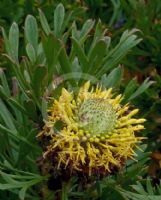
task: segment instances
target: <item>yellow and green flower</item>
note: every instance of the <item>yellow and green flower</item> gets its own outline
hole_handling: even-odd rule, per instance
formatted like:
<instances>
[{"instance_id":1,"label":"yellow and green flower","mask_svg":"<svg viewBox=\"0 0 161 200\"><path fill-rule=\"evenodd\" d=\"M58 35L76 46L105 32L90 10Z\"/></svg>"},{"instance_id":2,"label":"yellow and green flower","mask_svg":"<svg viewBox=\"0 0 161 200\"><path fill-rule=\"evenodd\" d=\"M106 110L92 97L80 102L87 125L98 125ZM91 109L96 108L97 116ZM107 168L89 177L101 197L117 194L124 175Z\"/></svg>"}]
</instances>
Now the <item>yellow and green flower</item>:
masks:
<instances>
[{"instance_id":1,"label":"yellow and green flower","mask_svg":"<svg viewBox=\"0 0 161 200\"><path fill-rule=\"evenodd\" d=\"M45 136L50 139L43 156L46 159L53 157L53 165L58 169L68 169L70 173L81 172L89 176L94 175L95 173L103 175L110 173L115 169L121 168L127 159L132 159L136 156L135 149L144 137L137 137L135 133L145 128L142 123L146 122L144 118L138 119L134 117L138 112L138 109L131 110L129 104L124 105L120 104L123 98L121 94L117 96L113 93L111 88L107 90L103 90L98 86L95 88L90 86L90 82L86 82L79 90L78 95L70 92L63 88L61 95L58 100L54 100L48 111L48 119L45 123L43 130L40 132L39 137Z\"/></svg>"}]
</instances>

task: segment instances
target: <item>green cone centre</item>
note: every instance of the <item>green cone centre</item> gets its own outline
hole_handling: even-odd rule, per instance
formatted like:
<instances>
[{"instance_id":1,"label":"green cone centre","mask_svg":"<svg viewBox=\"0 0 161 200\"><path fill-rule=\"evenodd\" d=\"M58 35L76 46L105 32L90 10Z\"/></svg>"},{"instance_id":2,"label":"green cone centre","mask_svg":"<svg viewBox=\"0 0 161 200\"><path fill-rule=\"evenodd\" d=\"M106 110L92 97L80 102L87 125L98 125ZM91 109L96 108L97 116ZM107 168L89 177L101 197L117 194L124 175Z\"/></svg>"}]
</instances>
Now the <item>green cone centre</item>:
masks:
<instances>
[{"instance_id":1,"label":"green cone centre","mask_svg":"<svg viewBox=\"0 0 161 200\"><path fill-rule=\"evenodd\" d=\"M116 113L111 104L107 100L99 98L100 99L90 99L86 100L81 104L78 112L78 116L79 126L86 131L90 132L92 135L96 135L100 134L102 135L110 133L114 129L116 122L117 116L116 118Z\"/></svg>"}]
</instances>

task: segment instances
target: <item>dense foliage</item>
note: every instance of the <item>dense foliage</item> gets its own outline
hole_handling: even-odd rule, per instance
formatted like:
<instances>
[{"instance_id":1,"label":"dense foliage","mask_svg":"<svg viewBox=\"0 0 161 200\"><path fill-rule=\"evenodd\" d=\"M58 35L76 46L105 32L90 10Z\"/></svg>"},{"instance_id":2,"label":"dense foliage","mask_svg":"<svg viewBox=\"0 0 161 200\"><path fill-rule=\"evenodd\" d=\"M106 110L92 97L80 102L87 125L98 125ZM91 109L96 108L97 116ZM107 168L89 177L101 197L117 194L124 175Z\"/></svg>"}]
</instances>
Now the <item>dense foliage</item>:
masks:
<instances>
[{"instance_id":1,"label":"dense foliage","mask_svg":"<svg viewBox=\"0 0 161 200\"><path fill-rule=\"evenodd\" d=\"M160 0L153 1L121 0L106 1L102 0L68 1L64 0L60 1L43 1L5 0L0 2L0 25L3 26L0 39L0 160L0 199L8 200L27 199L81 199L104 200L127 199L131 200L144 199L150 200L154 199L159 200L161 196L160 170L161 163L160 109L161 103L160 98L161 80L160 76L161 52L161 4ZM60 180L55 180L42 165L42 153L44 145L37 137L48 117L47 110L51 103L49 97L59 98L62 87L72 91L77 91L88 79L95 86L99 83L104 88L112 87L115 92L124 94L123 104L129 103L140 109L139 118L146 118L145 130L138 134L146 138L136 151L138 161L128 160L123 168L118 172L114 172L103 178L95 180L93 184L87 182L79 183L78 177L74 176L67 182Z\"/></svg>"}]
</instances>

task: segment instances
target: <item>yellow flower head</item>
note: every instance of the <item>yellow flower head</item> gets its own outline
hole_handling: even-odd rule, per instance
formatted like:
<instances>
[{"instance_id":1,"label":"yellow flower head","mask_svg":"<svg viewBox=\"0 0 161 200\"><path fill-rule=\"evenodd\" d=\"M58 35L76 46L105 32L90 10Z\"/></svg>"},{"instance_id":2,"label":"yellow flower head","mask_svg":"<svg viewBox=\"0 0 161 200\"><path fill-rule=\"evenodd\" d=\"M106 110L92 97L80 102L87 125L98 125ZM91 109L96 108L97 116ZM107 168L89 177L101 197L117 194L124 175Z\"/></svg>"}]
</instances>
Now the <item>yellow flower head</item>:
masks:
<instances>
[{"instance_id":1,"label":"yellow flower head","mask_svg":"<svg viewBox=\"0 0 161 200\"><path fill-rule=\"evenodd\" d=\"M134 159L135 154L134 149L143 138L135 136L135 132L144 129L143 123L146 119L137 119L133 117L138 113L138 109L129 110L129 104L121 105L122 97L121 95L113 97L112 89L102 90L101 87L91 88L90 90L90 82L86 82L80 89L77 95L69 92L63 88L61 95L58 100L54 100L53 104L50 107L48 112L49 116L46 122L43 130L39 135L49 136L49 143L44 154L44 158L48 158L49 155L53 157L54 164L57 169L69 169L71 173L78 171L90 176L96 173L96 172L104 175L116 168L120 168L128 158Z\"/></svg>"}]
</instances>

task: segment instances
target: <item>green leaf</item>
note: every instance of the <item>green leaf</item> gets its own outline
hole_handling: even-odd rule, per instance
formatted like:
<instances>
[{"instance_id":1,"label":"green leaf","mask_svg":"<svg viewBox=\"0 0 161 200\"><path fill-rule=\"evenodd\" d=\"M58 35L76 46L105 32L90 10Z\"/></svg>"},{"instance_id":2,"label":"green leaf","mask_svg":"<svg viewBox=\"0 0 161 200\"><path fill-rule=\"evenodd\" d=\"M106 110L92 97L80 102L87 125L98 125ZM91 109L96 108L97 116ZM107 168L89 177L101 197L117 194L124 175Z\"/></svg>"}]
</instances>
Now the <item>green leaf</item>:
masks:
<instances>
[{"instance_id":1,"label":"green leaf","mask_svg":"<svg viewBox=\"0 0 161 200\"><path fill-rule=\"evenodd\" d=\"M14 60L17 62L18 62L18 57L19 41L19 30L18 25L14 22L11 26L10 30L9 31L9 39L11 54L12 55Z\"/></svg>"},{"instance_id":2,"label":"green leaf","mask_svg":"<svg viewBox=\"0 0 161 200\"><path fill-rule=\"evenodd\" d=\"M99 19L96 25L94 36L95 41L98 37L99 38L103 36L102 29L102 24L100 19Z\"/></svg>"},{"instance_id":3,"label":"green leaf","mask_svg":"<svg viewBox=\"0 0 161 200\"><path fill-rule=\"evenodd\" d=\"M71 32L72 26L69 26L67 30L66 29L66 33L65 30L67 27L69 23L69 22L71 19L73 13L73 9L71 12L67 13L64 19L64 21L61 29L61 33L64 33L65 31L65 34L69 34L70 30ZM64 38L64 35L63 36Z\"/></svg>"},{"instance_id":4,"label":"green leaf","mask_svg":"<svg viewBox=\"0 0 161 200\"><path fill-rule=\"evenodd\" d=\"M48 34L52 31L51 30L48 23L46 18L44 14L41 10L42 9L38 9L39 11L40 22L43 29L46 34L46 35L50 35Z\"/></svg>"},{"instance_id":5,"label":"green leaf","mask_svg":"<svg viewBox=\"0 0 161 200\"><path fill-rule=\"evenodd\" d=\"M13 189L21 187L20 183L19 185L15 184L17 185L9 184L0 184L0 190L6 190Z\"/></svg>"},{"instance_id":6,"label":"green leaf","mask_svg":"<svg viewBox=\"0 0 161 200\"><path fill-rule=\"evenodd\" d=\"M97 77L101 76L102 75L110 70L117 65L118 65L122 58L128 53L130 49L137 45L141 40L142 39L138 39L136 35L133 34L137 31L139 31L135 29L131 31L125 31L122 35L120 41L108 54L104 59L104 63L102 67L101 68L97 70Z\"/></svg>"},{"instance_id":7,"label":"green leaf","mask_svg":"<svg viewBox=\"0 0 161 200\"><path fill-rule=\"evenodd\" d=\"M36 61L36 55L35 50L32 45L33 44L28 43L26 47L26 51L29 58L32 64L34 64Z\"/></svg>"},{"instance_id":8,"label":"green leaf","mask_svg":"<svg viewBox=\"0 0 161 200\"><path fill-rule=\"evenodd\" d=\"M87 56L86 56L84 51L82 47L81 47L79 42L73 38L72 37L73 49L76 54L78 58L80 63L81 63L82 72L83 72L85 73L88 69L90 65L89 66L89 62Z\"/></svg>"},{"instance_id":9,"label":"green leaf","mask_svg":"<svg viewBox=\"0 0 161 200\"><path fill-rule=\"evenodd\" d=\"M47 62L48 72L48 81L50 82L52 80L53 74L57 72L57 70L56 65L58 61L58 57L60 53L61 47L61 45L57 38L52 34L48 34L50 35L46 37L43 39L43 47Z\"/></svg>"},{"instance_id":10,"label":"green leaf","mask_svg":"<svg viewBox=\"0 0 161 200\"><path fill-rule=\"evenodd\" d=\"M18 182L17 181L13 179L11 175L6 175L6 173L4 173L1 171L0 170L0 174L3 179L8 183L13 184L17 184Z\"/></svg>"},{"instance_id":11,"label":"green leaf","mask_svg":"<svg viewBox=\"0 0 161 200\"><path fill-rule=\"evenodd\" d=\"M145 195L147 195L146 190L145 192L144 188L141 183L137 182L137 185L132 185L131 187L138 193Z\"/></svg>"},{"instance_id":12,"label":"green leaf","mask_svg":"<svg viewBox=\"0 0 161 200\"><path fill-rule=\"evenodd\" d=\"M25 35L27 42L31 44L34 47L35 51L36 52L37 52L38 44L38 28L36 20L32 15L28 15L26 18L25 23Z\"/></svg>"},{"instance_id":13,"label":"green leaf","mask_svg":"<svg viewBox=\"0 0 161 200\"><path fill-rule=\"evenodd\" d=\"M130 97L136 89L137 87L137 85L136 78L133 79L128 83L126 87L123 95L124 97L124 102L127 102L128 101Z\"/></svg>"},{"instance_id":14,"label":"green leaf","mask_svg":"<svg viewBox=\"0 0 161 200\"><path fill-rule=\"evenodd\" d=\"M0 99L0 112L1 110L0 115L3 120L4 120L6 127L7 127L11 130L13 131L17 131L13 121L13 116L12 115L7 108L3 101Z\"/></svg>"},{"instance_id":15,"label":"green leaf","mask_svg":"<svg viewBox=\"0 0 161 200\"><path fill-rule=\"evenodd\" d=\"M150 195L146 196L148 195L143 195L131 192L129 192L125 190L126 191L121 192L121 193L126 200L144 200L142 199L147 200L160 200L161 199L161 195L156 196L158 195Z\"/></svg>"},{"instance_id":16,"label":"green leaf","mask_svg":"<svg viewBox=\"0 0 161 200\"><path fill-rule=\"evenodd\" d=\"M154 195L154 193L152 185L150 179L148 178L146 182L146 186L148 194L153 195Z\"/></svg>"},{"instance_id":17,"label":"green leaf","mask_svg":"<svg viewBox=\"0 0 161 200\"><path fill-rule=\"evenodd\" d=\"M4 93L5 91L6 96L10 96L11 94L10 90L6 77L2 68L0 68L0 78L3 88Z\"/></svg>"},{"instance_id":18,"label":"green leaf","mask_svg":"<svg viewBox=\"0 0 161 200\"><path fill-rule=\"evenodd\" d=\"M122 70L120 66L112 70L110 74L108 76L104 75L103 76L101 82L103 86L108 88L110 87L114 87L119 84L120 84L122 77L122 73L123 75Z\"/></svg>"},{"instance_id":19,"label":"green leaf","mask_svg":"<svg viewBox=\"0 0 161 200\"><path fill-rule=\"evenodd\" d=\"M27 186L25 187L23 187L19 192L19 196L20 200L24 200L26 195L26 192L28 188Z\"/></svg>"},{"instance_id":20,"label":"green leaf","mask_svg":"<svg viewBox=\"0 0 161 200\"><path fill-rule=\"evenodd\" d=\"M88 37L88 33L90 32L93 27L95 23L93 20L90 19L86 21L83 26L81 32L80 30L80 35L79 40L80 44L83 44L87 37Z\"/></svg>"},{"instance_id":21,"label":"green leaf","mask_svg":"<svg viewBox=\"0 0 161 200\"><path fill-rule=\"evenodd\" d=\"M35 103L31 100L26 100L24 103L25 110L27 111L28 116L32 119L36 121L37 117L37 113Z\"/></svg>"},{"instance_id":22,"label":"green leaf","mask_svg":"<svg viewBox=\"0 0 161 200\"><path fill-rule=\"evenodd\" d=\"M72 25L72 38L76 39L74 40L79 40L80 36L80 31L78 31L77 26L75 22L75 20Z\"/></svg>"},{"instance_id":23,"label":"green leaf","mask_svg":"<svg viewBox=\"0 0 161 200\"><path fill-rule=\"evenodd\" d=\"M15 169L11 174L4 173L1 169L0 174L4 181L2 182L4 183L0 183L0 190L6 190L19 189L19 198L22 200L24 200L26 196L26 190L33 186L34 185L40 183L44 180L46 180L46 177L41 176L36 174L28 173L31 174L26 176L27 173L26 172ZM15 173L16 172L15 176L13 173ZM4 182L5 180L5 184Z\"/></svg>"},{"instance_id":24,"label":"green leaf","mask_svg":"<svg viewBox=\"0 0 161 200\"><path fill-rule=\"evenodd\" d=\"M72 26L72 36L75 40L79 41L80 46L82 46L82 45L85 41L87 38L89 33L92 29L94 25L95 22L92 20L90 19L86 21L83 25L82 29L79 31L78 29L77 31L77 27L75 21Z\"/></svg>"},{"instance_id":25,"label":"green leaf","mask_svg":"<svg viewBox=\"0 0 161 200\"><path fill-rule=\"evenodd\" d=\"M56 7L56 8L54 12L54 30L55 36L59 37L60 35L63 23L65 14L64 7L61 3Z\"/></svg>"},{"instance_id":26,"label":"green leaf","mask_svg":"<svg viewBox=\"0 0 161 200\"><path fill-rule=\"evenodd\" d=\"M34 72L32 83L33 88L34 90L34 94L35 92L36 96L40 98L41 94L42 96L41 92L45 92L43 90L43 86L44 80L47 75L47 70L45 66L40 66L36 67L36 68Z\"/></svg>"},{"instance_id":27,"label":"green leaf","mask_svg":"<svg viewBox=\"0 0 161 200\"><path fill-rule=\"evenodd\" d=\"M31 143L24 137L20 135L19 135L17 131L11 130L7 128L1 124L0 125L0 130L9 134L10 137L19 142L24 142L30 146L31 147L35 149L35 150L39 150L39 148L32 143Z\"/></svg>"},{"instance_id":28,"label":"green leaf","mask_svg":"<svg viewBox=\"0 0 161 200\"><path fill-rule=\"evenodd\" d=\"M17 161L17 165L20 166L21 166L22 163L23 165L23 159L27 159L27 157L31 157L32 156L32 151L27 150L30 148L31 150L31 146L30 146L26 143L21 141L19 145L18 157ZM25 136L27 140L28 141L33 144L35 144L36 147L37 143L36 145L36 140L37 130L35 129L31 130L27 130L27 127L25 130L21 130L23 131ZM37 153L37 155L41 153L41 147L38 147L40 148L38 152L38 150L37 148L37 152L33 152L33 153ZM35 169L38 166L34 166ZM34 151L36 150L34 149L33 149Z\"/></svg>"},{"instance_id":29,"label":"green leaf","mask_svg":"<svg viewBox=\"0 0 161 200\"><path fill-rule=\"evenodd\" d=\"M10 47L11 49L10 44L10 43L7 36L5 31L3 27L2 29L2 33L5 45L5 48L7 52L10 56L12 55L10 51Z\"/></svg>"},{"instance_id":30,"label":"green leaf","mask_svg":"<svg viewBox=\"0 0 161 200\"><path fill-rule=\"evenodd\" d=\"M51 68L53 65L53 64L57 62L57 58L61 47L60 48L60 43L57 39L53 34L50 34L48 37L44 38L43 43L43 47L45 54L45 55L47 59L48 64ZM52 69L49 69L49 73L51 70Z\"/></svg>"},{"instance_id":31,"label":"green leaf","mask_svg":"<svg viewBox=\"0 0 161 200\"><path fill-rule=\"evenodd\" d=\"M8 100L10 104L11 105L13 105L11 106L17 109L18 112L18 110L22 112L24 114L28 114L27 110L20 104L20 102L13 98L11 96Z\"/></svg>"},{"instance_id":32,"label":"green leaf","mask_svg":"<svg viewBox=\"0 0 161 200\"><path fill-rule=\"evenodd\" d=\"M99 54L100 54L100 51L102 55L103 54L106 52L104 51L106 48L106 44L104 40L102 39L101 39L99 40L95 43L94 47L92 47L88 55L90 61L92 61L93 58ZM105 52L102 52L103 51Z\"/></svg>"},{"instance_id":33,"label":"green leaf","mask_svg":"<svg viewBox=\"0 0 161 200\"><path fill-rule=\"evenodd\" d=\"M66 49L63 47L62 46L59 56L59 60L62 72L65 73L70 73L71 71L71 64L68 56L66 52Z\"/></svg>"},{"instance_id":34,"label":"green leaf","mask_svg":"<svg viewBox=\"0 0 161 200\"><path fill-rule=\"evenodd\" d=\"M135 98L147 90L150 86L151 85L153 84L153 81L149 81L149 78L147 78L135 92L130 96L129 100L131 100Z\"/></svg>"},{"instance_id":35,"label":"green leaf","mask_svg":"<svg viewBox=\"0 0 161 200\"><path fill-rule=\"evenodd\" d=\"M121 188L118 189L118 190L122 195L125 199L130 200L144 200L142 199L147 200L159 200L161 199L161 195L157 195L157 194L155 195L152 191L149 193L146 192L143 186L140 182L136 182L138 183L136 185L132 185L132 188L137 192L132 192L125 190ZM151 194L152 193L154 194Z\"/></svg>"},{"instance_id":36,"label":"green leaf","mask_svg":"<svg viewBox=\"0 0 161 200\"><path fill-rule=\"evenodd\" d=\"M44 120L47 120L48 115L47 111L48 107L48 103L46 99L44 97L42 100L41 110L42 116Z\"/></svg>"},{"instance_id":37,"label":"green leaf","mask_svg":"<svg viewBox=\"0 0 161 200\"><path fill-rule=\"evenodd\" d=\"M98 68L102 65L103 60L103 56L104 57L106 53L106 49L107 47L106 42L102 39L98 41L97 41L95 45L90 52L89 56L88 54L89 60L88 73L93 74L96 70Z\"/></svg>"}]
</instances>

